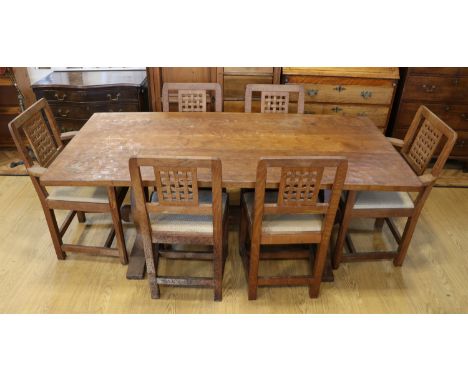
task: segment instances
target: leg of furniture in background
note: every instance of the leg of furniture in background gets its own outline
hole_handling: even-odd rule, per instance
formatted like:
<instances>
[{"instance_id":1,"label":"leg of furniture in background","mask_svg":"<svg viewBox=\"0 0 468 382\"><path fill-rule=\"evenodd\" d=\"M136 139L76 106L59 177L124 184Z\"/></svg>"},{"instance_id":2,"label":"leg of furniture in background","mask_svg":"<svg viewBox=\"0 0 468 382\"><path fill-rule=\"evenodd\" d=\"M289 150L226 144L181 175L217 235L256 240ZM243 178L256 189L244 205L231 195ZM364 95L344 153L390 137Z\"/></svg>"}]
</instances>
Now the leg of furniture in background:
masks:
<instances>
[{"instance_id":1,"label":"leg of furniture in background","mask_svg":"<svg viewBox=\"0 0 468 382\"><path fill-rule=\"evenodd\" d=\"M344 205L344 208L342 212L342 218L337 238L336 240L334 252L332 260L332 265L333 269L337 269L342 259L345 241L349 225L351 219L352 211L356 198L356 191L348 191Z\"/></svg>"}]
</instances>

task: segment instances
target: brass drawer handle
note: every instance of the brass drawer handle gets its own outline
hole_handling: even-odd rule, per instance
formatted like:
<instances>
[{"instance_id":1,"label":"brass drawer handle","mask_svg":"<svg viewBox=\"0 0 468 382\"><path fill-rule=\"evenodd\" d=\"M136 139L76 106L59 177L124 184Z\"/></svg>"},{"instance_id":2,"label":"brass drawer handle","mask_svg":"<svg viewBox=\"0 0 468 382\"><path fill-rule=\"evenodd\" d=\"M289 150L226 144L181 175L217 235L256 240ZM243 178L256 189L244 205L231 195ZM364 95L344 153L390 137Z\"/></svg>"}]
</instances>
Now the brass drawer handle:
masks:
<instances>
[{"instance_id":1,"label":"brass drawer handle","mask_svg":"<svg viewBox=\"0 0 468 382\"><path fill-rule=\"evenodd\" d=\"M357 112L357 116L362 117L366 117L367 116L367 112L359 112L358 114Z\"/></svg>"},{"instance_id":2,"label":"brass drawer handle","mask_svg":"<svg viewBox=\"0 0 468 382\"><path fill-rule=\"evenodd\" d=\"M121 108L117 111L115 112L123 112L123 109ZM108 109L108 112L114 112L114 110L112 109Z\"/></svg>"},{"instance_id":3,"label":"brass drawer handle","mask_svg":"<svg viewBox=\"0 0 468 382\"><path fill-rule=\"evenodd\" d=\"M68 108L65 112L62 112L62 109L58 109L58 115L61 117L67 117L69 115L70 111Z\"/></svg>"},{"instance_id":4,"label":"brass drawer handle","mask_svg":"<svg viewBox=\"0 0 468 382\"><path fill-rule=\"evenodd\" d=\"M330 110L336 113L340 112L344 109L338 107L338 106L335 107Z\"/></svg>"},{"instance_id":5,"label":"brass drawer handle","mask_svg":"<svg viewBox=\"0 0 468 382\"><path fill-rule=\"evenodd\" d=\"M464 113L462 113L461 116L462 119L466 121L468 121L468 114Z\"/></svg>"},{"instance_id":6,"label":"brass drawer handle","mask_svg":"<svg viewBox=\"0 0 468 382\"><path fill-rule=\"evenodd\" d=\"M308 96L316 96L318 94L319 90L315 89L311 89L307 91Z\"/></svg>"},{"instance_id":7,"label":"brass drawer handle","mask_svg":"<svg viewBox=\"0 0 468 382\"><path fill-rule=\"evenodd\" d=\"M62 94L64 95L60 98L58 93L56 92L54 95L57 100L60 101L64 101L67 95L66 94Z\"/></svg>"},{"instance_id":8,"label":"brass drawer handle","mask_svg":"<svg viewBox=\"0 0 468 382\"><path fill-rule=\"evenodd\" d=\"M115 99L114 97L113 99L111 94L107 94L107 97L110 99L108 100L114 102L119 100L120 94L121 93L117 93Z\"/></svg>"},{"instance_id":9,"label":"brass drawer handle","mask_svg":"<svg viewBox=\"0 0 468 382\"><path fill-rule=\"evenodd\" d=\"M444 109L446 112L450 111L451 107L448 105L444 107Z\"/></svg>"},{"instance_id":10,"label":"brass drawer handle","mask_svg":"<svg viewBox=\"0 0 468 382\"><path fill-rule=\"evenodd\" d=\"M332 90L334 90L340 92L344 91L345 90L347 89L341 85L339 85Z\"/></svg>"},{"instance_id":11,"label":"brass drawer handle","mask_svg":"<svg viewBox=\"0 0 468 382\"><path fill-rule=\"evenodd\" d=\"M422 87L425 91L425 92L429 93L433 93L436 88L436 85L429 85L423 84Z\"/></svg>"},{"instance_id":12,"label":"brass drawer handle","mask_svg":"<svg viewBox=\"0 0 468 382\"><path fill-rule=\"evenodd\" d=\"M367 91L362 91L361 94L361 96L365 99L371 98L372 97L372 93L373 92L369 91L365 90Z\"/></svg>"}]
</instances>

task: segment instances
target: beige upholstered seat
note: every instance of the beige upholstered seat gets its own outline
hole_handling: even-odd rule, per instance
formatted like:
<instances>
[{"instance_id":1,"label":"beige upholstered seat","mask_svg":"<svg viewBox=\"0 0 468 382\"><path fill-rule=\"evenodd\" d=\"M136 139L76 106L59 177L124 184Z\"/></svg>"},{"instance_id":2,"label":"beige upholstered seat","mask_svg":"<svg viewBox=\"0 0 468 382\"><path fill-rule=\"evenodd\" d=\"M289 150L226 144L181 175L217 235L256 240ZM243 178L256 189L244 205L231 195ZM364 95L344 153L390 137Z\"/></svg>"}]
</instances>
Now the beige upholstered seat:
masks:
<instances>
[{"instance_id":1,"label":"beige upholstered seat","mask_svg":"<svg viewBox=\"0 0 468 382\"><path fill-rule=\"evenodd\" d=\"M354 207L356 209L370 209L407 208L409 209L414 208L414 204L410 196L407 192L395 192L373 191L362 191L357 193L356 200Z\"/></svg>"},{"instance_id":2,"label":"beige upholstered seat","mask_svg":"<svg viewBox=\"0 0 468 382\"><path fill-rule=\"evenodd\" d=\"M213 234L213 219L211 215L170 214L158 214L150 213L150 221L152 230L158 232L179 232ZM199 190L199 204L208 204L212 202L212 193L208 190ZM223 192L222 197L222 205L223 217L226 211L227 194ZM157 202L158 198L157 193L154 192L151 197L151 202Z\"/></svg>"},{"instance_id":3,"label":"beige upholstered seat","mask_svg":"<svg viewBox=\"0 0 468 382\"><path fill-rule=\"evenodd\" d=\"M265 215L262 224L262 231L266 233L282 233L303 231L304 232L320 232L322 229L323 216L318 214L282 214L278 215ZM243 195L244 200L247 207L247 211L251 221L253 216L254 192L250 192ZM265 203L272 203L277 201L277 192L270 192L265 192Z\"/></svg>"},{"instance_id":4,"label":"beige upholstered seat","mask_svg":"<svg viewBox=\"0 0 468 382\"><path fill-rule=\"evenodd\" d=\"M58 187L46 187L49 194L48 200L57 200L77 202L98 203L109 203L107 189L104 187L77 187L62 186ZM121 189L117 188L117 193L119 193Z\"/></svg>"}]
</instances>

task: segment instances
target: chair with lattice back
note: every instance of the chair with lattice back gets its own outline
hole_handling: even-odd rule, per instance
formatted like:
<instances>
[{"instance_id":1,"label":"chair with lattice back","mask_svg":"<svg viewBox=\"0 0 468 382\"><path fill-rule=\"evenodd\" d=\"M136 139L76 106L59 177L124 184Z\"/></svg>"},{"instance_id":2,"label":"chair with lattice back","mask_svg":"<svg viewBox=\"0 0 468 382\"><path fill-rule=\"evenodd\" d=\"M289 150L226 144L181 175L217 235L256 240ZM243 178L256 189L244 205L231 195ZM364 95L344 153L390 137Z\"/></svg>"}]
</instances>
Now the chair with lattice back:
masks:
<instances>
[{"instance_id":1,"label":"chair with lattice back","mask_svg":"<svg viewBox=\"0 0 468 382\"><path fill-rule=\"evenodd\" d=\"M58 259L65 259L67 251L119 257L122 264L126 264L128 260L120 217L120 207L125 196L128 188L78 187L63 186L45 187L40 184L40 177L64 149L63 139L70 139L78 132L70 132L60 134L51 110L45 99L40 99L9 123L10 132L35 188L44 211L56 254ZM103 247L68 244L64 244L62 239L76 214L79 222L86 222L85 212L96 213L110 213L113 220L113 227L110 232ZM54 210L66 210L70 211L59 229ZM117 248L110 248L115 236L117 240Z\"/></svg>"},{"instance_id":2,"label":"chair with lattice back","mask_svg":"<svg viewBox=\"0 0 468 382\"><path fill-rule=\"evenodd\" d=\"M347 171L347 160L343 157L285 157L281 158L263 158L258 162L255 193L249 192L244 193L241 200L241 215L239 239L240 252L248 278L249 290L249 299L256 299L258 286L268 286L303 285L309 287L309 296L315 299L318 295L327 255L331 232ZM259 267L260 259L309 259L311 271L308 275L285 276L259 276ZM274 176L275 171L280 180L276 191L266 191L267 177ZM328 199L323 201L320 191L325 188L331 188ZM284 252L278 251L278 245L289 245ZM313 244L319 244L316 252L311 250ZM250 252L245 245L250 239ZM292 244L300 245L292 248Z\"/></svg>"},{"instance_id":3,"label":"chair with lattice back","mask_svg":"<svg viewBox=\"0 0 468 382\"><path fill-rule=\"evenodd\" d=\"M214 111L218 112L222 112L222 93L220 84L216 83L164 83L162 93L163 112L170 112L170 103L178 103L178 112L208 112L207 104L211 106L211 110L214 106Z\"/></svg>"},{"instance_id":4,"label":"chair with lattice back","mask_svg":"<svg viewBox=\"0 0 468 382\"><path fill-rule=\"evenodd\" d=\"M457 138L456 132L422 104L418 110L403 140L392 138L387 138L395 147L400 149L400 153L422 182L423 187L414 200L407 192L361 191L357 192L353 191L348 193L347 199L343 201L340 227L333 255L333 267L337 269L342 261L364 261L369 260L392 259L395 266L401 266L404 261L418 218L434 184L441 172L452 150ZM352 217L371 218L376 219L375 228L380 231L386 222L398 245L397 251L383 251L357 252L348 230ZM406 217L407 221L403 234L401 235L391 217ZM440 150L431 171L426 171L429 163L439 148ZM348 254L344 252L345 242L349 250Z\"/></svg>"},{"instance_id":5,"label":"chair with lattice back","mask_svg":"<svg viewBox=\"0 0 468 382\"><path fill-rule=\"evenodd\" d=\"M246 85L245 102L245 112L251 113L252 109L252 103L253 93L260 93L260 113L289 113L290 97L290 93L298 93L297 104L297 113L304 114L304 87L300 85L251 84Z\"/></svg>"},{"instance_id":6,"label":"chair with lattice back","mask_svg":"<svg viewBox=\"0 0 468 382\"><path fill-rule=\"evenodd\" d=\"M227 251L228 198L226 193L222 193L221 160L214 158L199 157L175 158L147 157L132 157L129 162L131 180L135 198L136 213L134 215L143 243L151 294L152 298L160 298L159 285L203 287L212 287L214 291L214 299L219 302L222 298L222 281ZM160 257L171 259L202 260L213 260L213 277L179 277L158 274L158 263ZM154 176L154 190L148 202L145 197L145 188L148 184L143 184L142 172L146 166ZM211 252L181 248L175 244L183 245L194 244L213 247ZM211 187L200 189L198 183L201 178L206 182L211 182Z\"/></svg>"}]
</instances>

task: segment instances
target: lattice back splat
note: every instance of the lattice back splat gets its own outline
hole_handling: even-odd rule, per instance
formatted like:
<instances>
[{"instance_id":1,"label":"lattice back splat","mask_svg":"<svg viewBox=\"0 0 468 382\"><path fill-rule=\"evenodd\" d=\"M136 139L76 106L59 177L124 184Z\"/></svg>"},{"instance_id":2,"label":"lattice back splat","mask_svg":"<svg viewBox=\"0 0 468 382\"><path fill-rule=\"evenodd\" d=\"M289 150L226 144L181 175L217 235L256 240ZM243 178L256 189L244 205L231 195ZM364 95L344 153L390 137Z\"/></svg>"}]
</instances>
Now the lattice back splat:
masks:
<instances>
[{"instance_id":1,"label":"lattice back splat","mask_svg":"<svg viewBox=\"0 0 468 382\"><path fill-rule=\"evenodd\" d=\"M41 112L39 112L32 116L24 125L23 129L40 166L45 167L49 166L58 153L58 148L50 130L45 122Z\"/></svg>"},{"instance_id":2,"label":"lattice back splat","mask_svg":"<svg viewBox=\"0 0 468 382\"><path fill-rule=\"evenodd\" d=\"M320 189L320 184L323 173L323 168L283 167L281 171L281 177L278 195L278 206L315 206L317 202L318 193Z\"/></svg>"},{"instance_id":3,"label":"lattice back splat","mask_svg":"<svg viewBox=\"0 0 468 382\"><path fill-rule=\"evenodd\" d=\"M154 168L157 190L158 197L160 205L198 205L197 168L175 168Z\"/></svg>"},{"instance_id":4,"label":"lattice back splat","mask_svg":"<svg viewBox=\"0 0 468 382\"><path fill-rule=\"evenodd\" d=\"M424 120L412 144L407 153L403 153L417 175L421 175L425 171L426 167L433 155L440 141L443 134L439 129L434 128L428 120Z\"/></svg>"},{"instance_id":5,"label":"lattice back splat","mask_svg":"<svg viewBox=\"0 0 468 382\"><path fill-rule=\"evenodd\" d=\"M264 91L261 95L261 108L262 112L267 113L288 113L289 96L289 92L273 91Z\"/></svg>"},{"instance_id":6,"label":"lattice back splat","mask_svg":"<svg viewBox=\"0 0 468 382\"><path fill-rule=\"evenodd\" d=\"M179 112L206 112L206 90L178 90L178 98Z\"/></svg>"}]
</instances>

